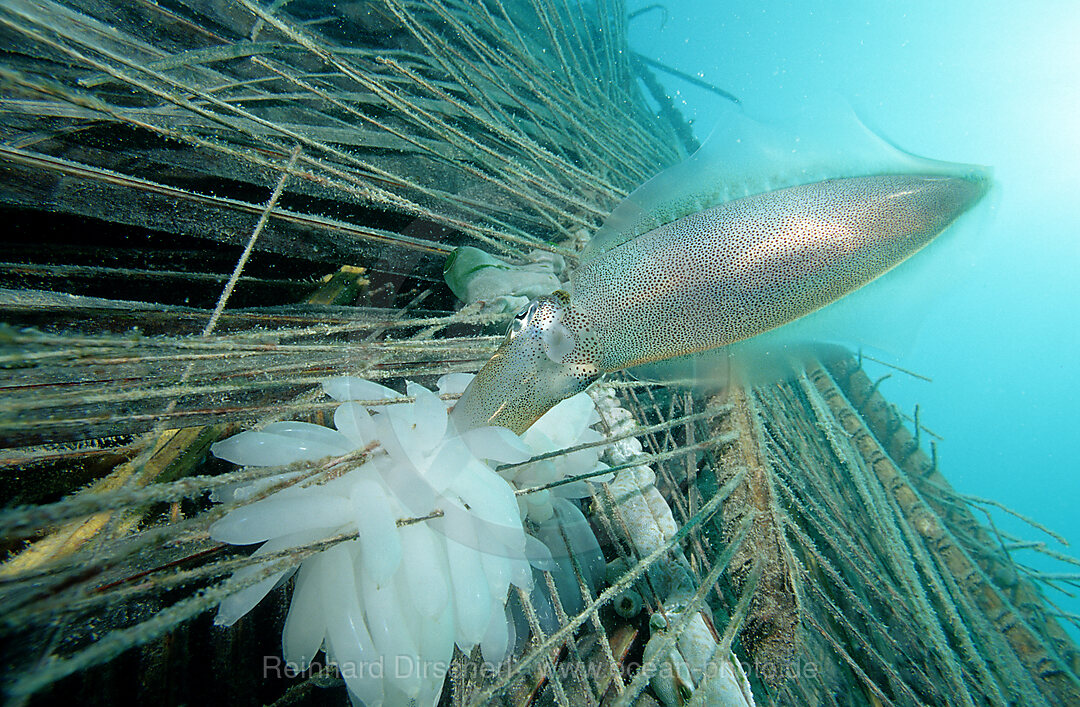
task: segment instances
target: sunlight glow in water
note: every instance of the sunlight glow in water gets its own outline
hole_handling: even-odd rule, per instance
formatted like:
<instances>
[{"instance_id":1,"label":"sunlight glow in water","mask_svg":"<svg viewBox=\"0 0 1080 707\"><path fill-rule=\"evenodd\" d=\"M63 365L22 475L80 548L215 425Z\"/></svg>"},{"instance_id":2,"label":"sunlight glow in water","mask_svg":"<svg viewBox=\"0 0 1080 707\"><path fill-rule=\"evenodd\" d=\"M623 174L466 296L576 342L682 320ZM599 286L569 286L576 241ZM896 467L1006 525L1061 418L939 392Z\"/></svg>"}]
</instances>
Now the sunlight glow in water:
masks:
<instances>
[{"instance_id":1,"label":"sunlight glow in water","mask_svg":"<svg viewBox=\"0 0 1080 707\"><path fill-rule=\"evenodd\" d=\"M924 422L947 438L939 447L946 476L962 492L997 499L1059 531L1074 543L1080 540L1080 521L1075 511L1080 488L1076 457L1075 401L1080 397L1075 355L1080 346L1080 242L1075 229L1080 220L1080 130L1080 88L1074 78L1080 74L1080 7L1070 2L1005 3L968 1L946 5L924 2L871 6L855 2L715 3L695 0L679 3L662 28L659 11L635 19L630 43L651 57L733 93L757 116L790 109L807 97L835 91L849 101L871 128L912 152L941 159L993 165L999 188L970 257L970 275L927 311L919 340L899 363L934 378L933 385L895 375L882 390L909 413L919 402ZM720 97L662 74L668 90L679 90L699 136L708 135ZM1029 537L1037 533L1004 516L998 526Z\"/></svg>"}]
</instances>

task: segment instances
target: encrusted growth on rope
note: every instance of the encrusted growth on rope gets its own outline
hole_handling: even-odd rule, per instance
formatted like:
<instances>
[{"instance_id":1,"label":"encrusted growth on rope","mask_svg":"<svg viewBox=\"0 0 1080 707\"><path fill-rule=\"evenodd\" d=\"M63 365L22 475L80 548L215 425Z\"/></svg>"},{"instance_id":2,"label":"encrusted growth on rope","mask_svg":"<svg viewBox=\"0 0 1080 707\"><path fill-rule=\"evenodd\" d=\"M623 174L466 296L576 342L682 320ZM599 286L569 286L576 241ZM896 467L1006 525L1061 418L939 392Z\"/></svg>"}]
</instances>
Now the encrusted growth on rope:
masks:
<instances>
[{"instance_id":1,"label":"encrusted growth on rope","mask_svg":"<svg viewBox=\"0 0 1080 707\"><path fill-rule=\"evenodd\" d=\"M797 650L800 606L796 577L796 566L786 539L769 461L763 455L763 440L758 408L747 389L732 384L725 400L733 409L715 428L717 434L733 434L735 441L717 453L717 482L722 484L745 468L747 476L724 504L722 526L724 540L729 540L748 517L754 517L748 541L735 556L728 574L733 592L740 593L757 567L757 587L739 635L750 660L772 686L780 685L785 668L794 658Z\"/></svg>"}]
</instances>

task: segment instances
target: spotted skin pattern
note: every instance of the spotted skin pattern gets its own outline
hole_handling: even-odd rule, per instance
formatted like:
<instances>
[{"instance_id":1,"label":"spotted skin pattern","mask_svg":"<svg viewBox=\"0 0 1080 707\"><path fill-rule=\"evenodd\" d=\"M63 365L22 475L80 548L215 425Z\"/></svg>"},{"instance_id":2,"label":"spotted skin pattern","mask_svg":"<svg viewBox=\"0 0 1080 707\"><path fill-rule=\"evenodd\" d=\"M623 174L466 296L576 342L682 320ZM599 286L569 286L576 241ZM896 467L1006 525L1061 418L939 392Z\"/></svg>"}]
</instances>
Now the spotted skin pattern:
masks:
<instances>
[{"instance_id":1,"label":"spotted skin pattern","mask_svg":"<svg viewBox=\"0 0 1080 707\"><path fill-rule=\"evenodd\" d=\"M537 298L520 311L510 326L503 344L470 384L454 408L453 417L459 431L492 424L504 426L520 434L549 409L562 400L584 390L602 373L595 365L602 357L602 350L589 322L571 304L570 296L561 290L551 295Z\"/></svg>"},{"instance_id":2,"label":"spotted skin pattern","mask_svg":"<svg viewBox=\"0 0 1080 707\"><path fill-rule=\"evenodd\" d=\"M685 216L629 241L581 265L572 279L572 297L561 291L534 301L519 314L500 348L465 392L452 413L460 430L493 423L521 433L554 404L583 389L603 373L735 343L776 328L808 314L867 284L923 248L986 193L990 181L980 174L969 176L886 175L827 180L758 194Z\"/></svg>"},{"instance_id":3,"label":"spotted skin pattern","mask_svg":"<svg viewBox=\"0 0 1080 707\"><path fill-rule=\"evenodd\" d=\"M689 215L628 242L583 265L573 279L574 303L590 318L605 349L598 368L610 371L738 342L780 326L819 309L873 280L921 249L981 196L985 187L975 181L947 177L879 176L825 181L760 194Z\"/></svg>"}]
</instances>

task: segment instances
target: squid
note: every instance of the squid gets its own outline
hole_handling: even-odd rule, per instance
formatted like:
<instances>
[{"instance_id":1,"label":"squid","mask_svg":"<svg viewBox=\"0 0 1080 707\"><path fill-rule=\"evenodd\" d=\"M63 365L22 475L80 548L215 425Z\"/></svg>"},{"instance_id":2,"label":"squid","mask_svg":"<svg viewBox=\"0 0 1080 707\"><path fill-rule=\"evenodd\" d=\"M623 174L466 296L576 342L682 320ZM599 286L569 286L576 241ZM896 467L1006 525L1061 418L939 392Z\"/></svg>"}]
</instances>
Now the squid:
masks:
<instances>
[{"instance_id":1,"label":"squid","mask_svg":"<svg viewBox=\"0 0 1080 707\"><path fill-rule=\"evenodd\" d=\"M497 424L520 434L560 400L582 391L605 373L732 347L762 339L794 325L868 285L930 245L989 191L992 181L987 168L930 160L903 152L866 129L848 109L802 113L790 126L772 127L735 114L695 155L647 182L617 207L583 252L567 289L534 299L516 314L500 347L464 392L451 414L458 430Z\"/></svg>"}]
</instances>

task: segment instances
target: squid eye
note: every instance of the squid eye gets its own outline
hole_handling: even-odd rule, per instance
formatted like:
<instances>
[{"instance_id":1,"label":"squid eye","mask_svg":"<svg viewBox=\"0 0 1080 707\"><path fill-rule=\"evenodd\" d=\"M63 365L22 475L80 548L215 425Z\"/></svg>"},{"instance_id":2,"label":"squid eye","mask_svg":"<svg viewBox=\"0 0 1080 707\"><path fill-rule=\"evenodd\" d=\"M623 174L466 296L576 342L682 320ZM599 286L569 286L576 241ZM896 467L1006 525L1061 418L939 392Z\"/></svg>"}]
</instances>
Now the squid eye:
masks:
<instances>
[{"instance_id":1,"label":"squid eye","mask_svg":"<svg viewBox=\"0 0 1080 707\"><path fill-rule=\"evenodd\" d=\"M536 302L530 302L519 310L514 319L511 321L506 334L507 341L514 336L519 333L527 326L532 314L536 307Z\"/></svg>"},{"instance_id":2,"label":"squid eye","mask_svg":"<svg viewBox=\"0 0 1080 707\"><path fill-rule=\"evenodd\" d=\"M519 310L515 316L515 320L520 320L523 322L530 317L532 312L536 307L536 301L530 301Z\"/></svg>"}]
</instances>

